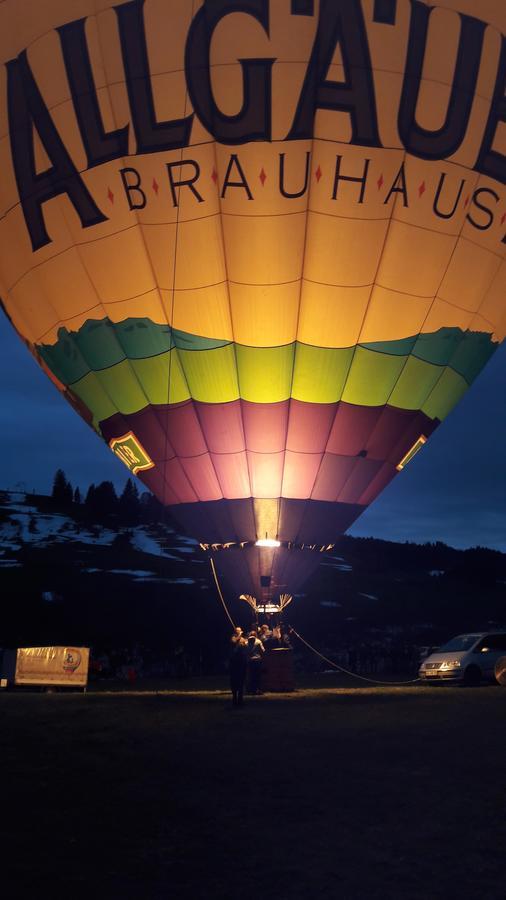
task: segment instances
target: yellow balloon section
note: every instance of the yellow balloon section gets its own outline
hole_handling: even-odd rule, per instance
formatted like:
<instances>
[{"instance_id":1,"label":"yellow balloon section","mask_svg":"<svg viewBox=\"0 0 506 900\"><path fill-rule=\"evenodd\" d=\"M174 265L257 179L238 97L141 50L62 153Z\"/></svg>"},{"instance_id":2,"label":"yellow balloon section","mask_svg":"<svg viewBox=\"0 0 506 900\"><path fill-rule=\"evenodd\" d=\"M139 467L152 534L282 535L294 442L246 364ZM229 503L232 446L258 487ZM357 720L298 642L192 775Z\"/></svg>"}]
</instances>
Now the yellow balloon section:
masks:
<instances>
[{"instance_id":1,"label":"yellow balloon section","mask_svg":"<svg viewBox=\"0 0 506 900\"><path fill-rule=\"evenodd\" d=\"M194 0L44 0L5 0L0 6L1 92L0 119L0 294L10 319L52 380L107 443L198 539L212 544L249 543L267 535L291 546L325 547L349 526L423 444L459 400L506 334L505 49L506 8L502 0L444 0L434 9L417 0L217 0L205 4ZM242 554L235 579L252 592L298 582L290 552Z\"/></svg>"}]
</instances>

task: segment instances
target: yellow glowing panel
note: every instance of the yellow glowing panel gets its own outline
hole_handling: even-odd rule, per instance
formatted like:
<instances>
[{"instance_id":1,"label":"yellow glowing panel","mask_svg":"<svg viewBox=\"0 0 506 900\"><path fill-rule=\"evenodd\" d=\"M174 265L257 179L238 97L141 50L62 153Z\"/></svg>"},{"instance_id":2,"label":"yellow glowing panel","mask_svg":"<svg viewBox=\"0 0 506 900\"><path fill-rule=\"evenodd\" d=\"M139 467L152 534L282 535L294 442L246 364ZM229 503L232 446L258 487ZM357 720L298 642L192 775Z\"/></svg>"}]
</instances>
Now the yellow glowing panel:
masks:
<instances>
[{"instance_id":1,"label":"yellow glowing panel","mask_svg":"<svg viewBox=\"0 0 506 900\"><path fill-rule=\"evenodd\" d=\"M131 431L122 436L111 440L109 443L110 448L134 475L141 471L153 468L154 464L146 450L142 446L139 440L135 437L134 433Z\"/></svg>"},{"instance_id":2,"label":"yellow glowing panel","mask_svg":"<svg viewBox=\"0 0 506 900\"><path fill-rule=\"evenodd\" d=\"M427 438L423 435L421 435L402 459L395 468L400 471L408 464L423 446L427 442Z\"/></svg>"}]
</instances>

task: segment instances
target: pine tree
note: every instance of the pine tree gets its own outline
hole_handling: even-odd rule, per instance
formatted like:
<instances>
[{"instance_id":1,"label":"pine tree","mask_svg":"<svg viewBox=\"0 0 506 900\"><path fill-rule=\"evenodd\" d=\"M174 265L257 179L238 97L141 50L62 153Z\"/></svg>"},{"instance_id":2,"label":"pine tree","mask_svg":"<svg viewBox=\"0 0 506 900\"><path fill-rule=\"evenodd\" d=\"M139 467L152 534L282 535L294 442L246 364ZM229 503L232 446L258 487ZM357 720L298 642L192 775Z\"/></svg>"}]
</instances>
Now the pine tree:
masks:
<instances>
[{"instance_id":1,"label":"pine tree","mask_svg":"<svg viewBox=\"0 0 506 900\"><path fill-rule=\"evenodd\" d=\"M140 498L141 516L143 522L148 523L162 522L165 520L164 513L164 507L154 495L146 491L142 493Z\"/></svg>"},{"instance_id":2,"label":"pine tree","mask_svg":"<svg viewBox=\"0 0 506 900\"><path fill-rule=\"evenodd\" d=\"M109 481L103 481L95 488L93 496L93 506L95 514L100 521L118 511L118 500L113 483Z\"/></svg>"},{"instance_id":3,"label":"pine tree","mask_svg":"<svg viewBox=\"0 0 506 900\"><path fill-rule=\"evenodd\" d=\"M85 503L85 510L87 514L92 518L95 510L95 496L96 488L93 482L89 487L86 494Z\"/></svg>"},{"instance_id":4,"label":"pine tree","mask_svg":"<svg viewBox=\"0 0 506 900\"><path fill-rule=\"evenodd\" d=\"M75 489L73 497L73 503L76 505L80 505L82 501L80 490L78 486Z\"/></svg>"},{"instance_id":5,"label":"pine tree","mask_svg":"<svg viewBox=\"0 0 506 900\"><path fill-rule=\"evenodd\" d=\"M64 503L69 506L72 505L73 499L73 494L74 494L72 485L71 485L70 481L67 481L65 486L64 499Z\"/></svg>"},{"instance_id":6,"label":"pine tree","mask_svg":"<svg viewBox=\"0 0 506 900\"><path fill-rule=\"evenodd\" d=\"M123 491L120 497L119 502L118 509L121 520L127 524L133 525L138 523L140 519L141 510L137 485L129 478L126 483Z\"/></svg>"},{"instance_id":7,"label":"pine tree","mask_svg":"<svg viewBox=\"0 0 506 900\"><path fill-rule=\"evenodd\" d=\"M67 487L68 483L64 472L62 469L58 469L55 473L52 490L52 499L58 503L65 504L68 502L68 489Z\"/></svg>"}]
</instances>

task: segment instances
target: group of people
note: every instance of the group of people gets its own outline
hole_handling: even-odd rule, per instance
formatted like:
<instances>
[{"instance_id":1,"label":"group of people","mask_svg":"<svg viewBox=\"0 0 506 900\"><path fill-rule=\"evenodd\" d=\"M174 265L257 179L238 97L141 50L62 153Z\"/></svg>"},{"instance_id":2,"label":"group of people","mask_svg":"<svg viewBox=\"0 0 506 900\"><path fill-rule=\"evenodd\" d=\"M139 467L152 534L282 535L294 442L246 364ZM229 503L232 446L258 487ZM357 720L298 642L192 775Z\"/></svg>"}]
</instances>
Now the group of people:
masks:
<instances>
[{"instance_id":1,"label":"group of people","mask_svg":"<svg viewBox=\"0 0 506 900\"><path fill-rule=\"evenodd\" d=\"M265 651L289 645L288 635L284 635L280 626L276 625L271 629L266 623L257 628L253 628L245 635L242 628L236 627L231 637L230 646L229 673L233 702L233 706L242 706L246 679L249 693L254 694L260 694L260 684L262 663Z\"/></svg>"}]
</instances>

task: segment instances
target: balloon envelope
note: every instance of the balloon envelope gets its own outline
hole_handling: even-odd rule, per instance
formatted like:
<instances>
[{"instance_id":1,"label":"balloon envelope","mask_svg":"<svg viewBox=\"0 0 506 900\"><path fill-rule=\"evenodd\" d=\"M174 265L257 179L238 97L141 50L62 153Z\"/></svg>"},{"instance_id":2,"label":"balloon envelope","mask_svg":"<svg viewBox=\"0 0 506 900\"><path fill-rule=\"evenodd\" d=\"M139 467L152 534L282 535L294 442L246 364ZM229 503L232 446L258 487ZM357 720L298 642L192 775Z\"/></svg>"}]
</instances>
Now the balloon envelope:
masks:
<instances>
[{"instance_id":1,"label":"balloon envelope","mask_svg":"<svg viewBox=\"0 0 506 900\"><path fill-rule=\"evenodd\" d=\"M465 392L506 334L505 157L506 8L502 0L441 0L437 8L406 0L270 0L170 0L73 0L5 0L0 6L1 93L0 287L4 305L13 324L59 389L126 465L172 510L189 532L206 544L247 544L243 557L235 550L221 563L241 590L256 594L295 589L328 545L353 522L421 447ZM268 551L249 546L264 536L284 544Z\"/></svg>"}]
</instances>

